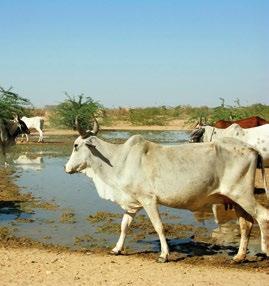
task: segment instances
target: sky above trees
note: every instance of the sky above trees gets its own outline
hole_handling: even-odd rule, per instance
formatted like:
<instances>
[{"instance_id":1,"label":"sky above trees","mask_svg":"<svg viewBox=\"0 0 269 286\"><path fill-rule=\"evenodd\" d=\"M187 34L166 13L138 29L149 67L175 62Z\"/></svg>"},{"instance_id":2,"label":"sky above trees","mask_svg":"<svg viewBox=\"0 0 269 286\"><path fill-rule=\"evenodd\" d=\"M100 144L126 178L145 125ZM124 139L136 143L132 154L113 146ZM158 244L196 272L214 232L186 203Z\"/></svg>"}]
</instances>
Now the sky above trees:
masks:
<instances>
[{"instance_id":1,"label":"sky above trees","mask_svg":"<svg viewBox=\"0 0 269 286\"><path fill-rule=\"evenodd\" d=\"M2 0L0 6L1 11L0 24L1 29L0 48L0 85L7 89L12 85L14 91L27 98L36 106L59 103L65 99L64 91L74 95L83 93L107 107L130 106L189 105L198 106L202 105L215 106L220 104L219 97L225 98L225 102L232 105L238 97L243 105L255 103L269 104L268 92L269 88L269 29L269 2L260 0L214 1L205 0L173 1L116 1L70 1L66 0L44 1L36 1Z\"/></svg>"}]
</instances>

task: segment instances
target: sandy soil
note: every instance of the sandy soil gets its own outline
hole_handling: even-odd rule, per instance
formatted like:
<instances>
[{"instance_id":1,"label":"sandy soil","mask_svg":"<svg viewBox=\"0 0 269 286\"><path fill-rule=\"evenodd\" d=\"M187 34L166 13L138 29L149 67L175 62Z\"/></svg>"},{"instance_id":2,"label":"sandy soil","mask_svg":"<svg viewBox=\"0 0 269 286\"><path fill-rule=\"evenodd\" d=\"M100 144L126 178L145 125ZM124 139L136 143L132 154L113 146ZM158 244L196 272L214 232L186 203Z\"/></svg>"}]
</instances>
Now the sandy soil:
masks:
<instances>
[{"instance_id":1,"label":"sandy soil","mask_svg":"<svg viewBox=\"0 0 269 286\"><path fill-rule=\"evenodd\" d=\"M1 285L73 285L137 285L141 286L146 285L231 285L243 286L250 285L257 285L262 286L268 285L269 275L269 270L266 272L245 271L240 269L198 266L179 262L172 262L164 264L159 264L150 259L144 257L132 256L113 256L100 254L84 253L57 252L35 249L12 249L0 248L0 266Z\"/></svg>"}]
</instances>

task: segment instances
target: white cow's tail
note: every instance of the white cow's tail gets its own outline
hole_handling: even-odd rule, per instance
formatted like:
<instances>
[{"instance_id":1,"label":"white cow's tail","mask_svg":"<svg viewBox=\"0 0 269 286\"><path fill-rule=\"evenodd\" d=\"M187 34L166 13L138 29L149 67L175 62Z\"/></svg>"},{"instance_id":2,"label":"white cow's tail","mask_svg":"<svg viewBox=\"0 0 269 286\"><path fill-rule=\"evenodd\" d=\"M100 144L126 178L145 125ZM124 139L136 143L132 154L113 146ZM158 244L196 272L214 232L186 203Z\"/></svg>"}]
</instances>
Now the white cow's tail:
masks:
<instances>
[{"instance_id":1,"label":"white cow's tail","mask_svg":"<svg viewBox=\"0 0 269 286\"><path fill-rule=\"evenodd\" d=\"M262 168L261 169L262 177L263 182L266 195L268 200L269 200L269 193L266 177L264 165L262 156L258 153L258 167Z\"/></svg>"}]
</instances>

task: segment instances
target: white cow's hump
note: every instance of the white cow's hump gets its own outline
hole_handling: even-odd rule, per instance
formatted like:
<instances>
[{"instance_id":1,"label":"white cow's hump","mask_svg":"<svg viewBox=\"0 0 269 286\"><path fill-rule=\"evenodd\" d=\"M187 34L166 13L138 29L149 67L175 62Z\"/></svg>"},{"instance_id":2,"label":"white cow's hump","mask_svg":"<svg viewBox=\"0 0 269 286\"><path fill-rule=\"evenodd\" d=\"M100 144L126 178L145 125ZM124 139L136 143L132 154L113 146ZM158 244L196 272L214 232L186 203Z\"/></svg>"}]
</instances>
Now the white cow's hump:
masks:
<instances>
[{"instance_id":1,"label":"white cow's hump","mask_svg":"<svg viewBox=\"0 0 269 286\"><path fill-rule=\"evenodd\" d=\"M138 144L142 144L146 142L146 140L141 135L137 134L138 135L134 135L129 138L124 144L125 145L132 146Z\"/></svg>"}]
</instances>

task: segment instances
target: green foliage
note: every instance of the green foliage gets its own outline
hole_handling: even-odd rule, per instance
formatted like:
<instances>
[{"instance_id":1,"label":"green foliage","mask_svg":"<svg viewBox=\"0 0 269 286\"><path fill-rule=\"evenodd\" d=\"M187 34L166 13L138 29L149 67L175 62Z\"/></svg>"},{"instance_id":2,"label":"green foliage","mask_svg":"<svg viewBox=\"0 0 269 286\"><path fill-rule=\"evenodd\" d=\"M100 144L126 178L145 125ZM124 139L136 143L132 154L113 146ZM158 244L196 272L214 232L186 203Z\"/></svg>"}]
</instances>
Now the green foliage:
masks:
<instances>
[{"instance_id":1,"label":"green foliage","mask_svg":"<svg viewBox=\"0 0 269 286\"><path fill-rule=\"evenodd\" d=\"M15 114L18 114L20 116L28 114L27 108L28 110L30 106L32 106L29 100L20 96L17 93L11 92L12 87L7 90L3 89L5 88L0 87L0 118L6 118L10 119L14 117Z\"/></svg>"},{"instance_id":2,"label":"green foliage","mask_svg":"<svg viewBox=\"0 0 269 286\"><path fill-rule=\"evenodd\" d=\"M213 125L216 121L221 120L237 120L253 116L259 116L265 119L269 120L269 106L261 104L255 104L248 106L241 106L239 99L234 100L235 105L226 105L224 99L220 98L221 102L220 106L213 108L206 107L190 108L189 112L189 117L188 122L197 122L201 120L203 124L208 124Z\"/></svg>"},{"instance_id":3,"label":"green foliage","mask_svg":"<svg viewBox=\"0 0 269 286\"><path fill-rule=\"evenodd\" d=\"M213 108L206 106L196 107L179 105L175 107L168 107L164 106L158 107L134 108L130 109L126 108L108 109L105 110L104 123L106 125L113 125L114 122L124 122L139 126L146 125L154 125L165 126L172 120L182 119L188 124L194 124L202 120L202 123L209 124L213 124L220 119L227 120L235 120L253 116L259 116L269 121L269 105L255 104L248 106L241 106L239 99L234 100L234 105L226 105L224 98L220 98L220 106L214 107Z\"/></svg>"},{"instance_id":4,"label":"green foliage","mask_svg":"<svg viewBox=\"0 0 269 286\"><path fill-rule=\"evenodd\" d=\"M240 101L235 101L237 104L237 106L226 106L222 107L222 106L214 108L211 111L209 123L212 124L219 120L237 120L253 116L259 116L263 118L268 119L269 117L269 107L265 105L260 104L256 104L249 106L241 106L239 102Z\"/></svg>"},{"instance_id":5,"label":"green foliage","mask_svg":"<svg viewBox=\"0 0 269 286\"><path fill-rule=\"evenodd\" d=\"M143 108L131 109L129 112L129 118L130 122L134 125L158 125L163 126L161 125L166 125L168 118L169 114L167 111L166 107L162 106L163 107L153 107Z\"/></svg>"},{"instance_id":6,"label":"green foliage","mask_svg":"<svg viewBox=\"0 0 269 286\"><path fill-rule=\"evenodd\" d=\"M186 112L188 120L186 121L189 123L207 122L208 122L210 115L210 108L206 106L201 106L203 107L189 107L187 113Z\"/></svg>"},{"instance_id":7,"label":"green foliage","mask_svg":"<svg viewBox=\"0 0 269 286\"><path fill-rule=\"evenodd\" d=\"M68 93L64 93L68 98L63 102L59 104L51 115L49 119L52 126L63 128L71 128L76 129L75 124L75 120L78 115L78 117L82 128L87 129L91 128L93 116L102 108L101 104L94 100L90 97L86 97L82 94L75 96L71 97Z\"/></svg>"}]
</instances>

